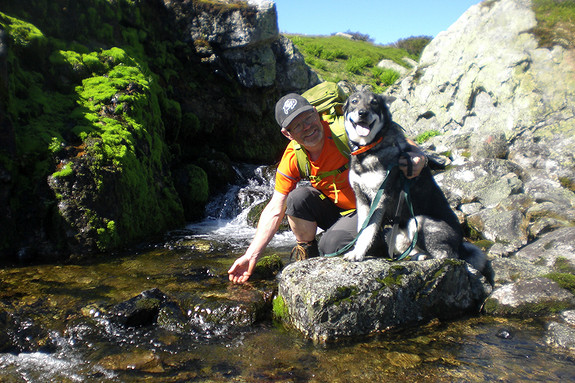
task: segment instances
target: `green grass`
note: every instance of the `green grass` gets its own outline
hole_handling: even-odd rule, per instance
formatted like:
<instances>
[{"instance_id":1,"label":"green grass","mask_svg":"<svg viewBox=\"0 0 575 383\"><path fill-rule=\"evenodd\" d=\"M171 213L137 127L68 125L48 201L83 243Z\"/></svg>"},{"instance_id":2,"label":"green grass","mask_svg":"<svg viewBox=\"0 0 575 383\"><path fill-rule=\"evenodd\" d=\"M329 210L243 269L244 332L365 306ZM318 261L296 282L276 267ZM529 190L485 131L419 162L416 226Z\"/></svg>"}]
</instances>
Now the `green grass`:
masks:
<instances>
[{"instance_id":1,"label":"green grass","mask_svg":"<svg viewBox=\"0 0 575 383\"><path fill-rule=\"evenodd\" d=\"M551 47L554 45L560 45L567 49L571 49L575 48L575 1L571 0L533 0L533 9L535 12L538 25L533 31L541 47Z\"/></svg>"},{"instance_id":2,"label":"green grass","mask_svg":"<svg viewBox=\"0 0 575 383\"><path fill-rule=\"evenodd\" d=\"M441 135L441 132L440 132L436 130L428 130L430 131L426 131L418 135L415 139L415 141L419 144L421 144L429 140L430 138Z\"/></svg>"},{"instance_id":3,"label":"green grass","mask_svg":"<svg viewBox=\"0 0 575 383\"><path fill-rule=\"evenodd\" d=\"M367 41L355 40L340 36L321 36L285 35L292 40L304 57L306 62L323 80L336 82L346 80L354 84L370 84L375 92L382 92L390 85L399 79L400 75L393 70L378 68L377 64L384 59L391 60L406 68L410 68L408 64L403 61L404 56L417 61L418 56L409 53L403 49L394 47L377 45Z\"/></svg>"}]
</instances>

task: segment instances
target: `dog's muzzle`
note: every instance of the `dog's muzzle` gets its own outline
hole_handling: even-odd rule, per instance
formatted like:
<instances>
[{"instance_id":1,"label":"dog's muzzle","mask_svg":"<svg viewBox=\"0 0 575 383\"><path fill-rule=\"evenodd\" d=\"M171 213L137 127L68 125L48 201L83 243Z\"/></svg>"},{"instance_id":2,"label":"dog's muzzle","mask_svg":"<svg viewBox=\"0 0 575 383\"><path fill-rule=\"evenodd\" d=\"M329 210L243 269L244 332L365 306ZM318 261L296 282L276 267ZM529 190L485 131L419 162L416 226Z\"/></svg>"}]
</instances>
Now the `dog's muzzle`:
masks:
<instances>
[{"instance_id":1,"label":"dog's muzzle","mask_svg":"<svg viewBox=\"0 0 575 383\"><path fill-rule=\"evenodd\" d=\"M360 121L356 122L349 118L349 120L352 124L357 134L364 137L369 135L372 129L376 122L376 120L375 120L369 124L368 123L364 121Z\"/></svg>"}]
</instances>

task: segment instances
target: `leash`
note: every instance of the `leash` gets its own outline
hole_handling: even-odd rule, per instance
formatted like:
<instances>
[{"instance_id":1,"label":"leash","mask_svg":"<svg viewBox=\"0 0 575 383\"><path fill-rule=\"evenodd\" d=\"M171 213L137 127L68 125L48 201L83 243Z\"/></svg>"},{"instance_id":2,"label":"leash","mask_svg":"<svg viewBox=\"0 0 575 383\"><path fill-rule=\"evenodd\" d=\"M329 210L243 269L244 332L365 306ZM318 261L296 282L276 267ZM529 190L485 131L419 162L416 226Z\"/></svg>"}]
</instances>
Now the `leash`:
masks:
<instances>
[{"instance_id":1,"label":"leash","mask_svg":"<svg viewBox=\"0 0 575 383\"><path fill-rule=\"evenodd\" d=\"M392 237L395 229L395 236L389 241L393 243L393 247L388 247L388 254L391 258L392 261L396 261L403 260L415 247L418 239L417 228L418 224L413 211L413 208L410 197L410 187L413 180L406 179L400 172L403 182L403 187L400 196L392 231ZM406 201L408 208L409 206L410 213L416 224L416 229L414 237L409 247L400 255L396 258L394 258L395 250L389 251L389 250L394 248L399 222L399 215L404 201ZM375 197L372 202L369 212L358 233L352 241L345 246L334 253L324 254L325 257L331 257L340 256L347 252L354 246L364 229L368 226L369 222L379 203L383 194L383 191L392 169L398 165L393 165L387 173L378 190Z\"/></svg>"},{"instance_id":2,"label":"leash","mask_svg":"<svg viewBox=\"0 0 575 383\"><path fill-rule=\"evenodd\" d=\"M378 205L383 193L384 188L390 173L392 169L390 169L387 174L379 188L374 199L371 204L369 213L362 225L362 226L353 240L345 246L334 253L324 254L325 257L333 257L342 255L352 248L355 244L360 235L363 231L368 225L371 218Z\"/></svg>"},{"instance_id":3,"label":"leash","mask_svg":"<svg viewBox=\"0 0 575 383\"><path fill-rule=\"evenodd\" d=\"M410 188L413 180L405 179L402 173L403 183L403 190L401 191L395 217L390 238L388 245L388 254L393 261L400 261L407 257L416 246L418 238L418 223L414 213L410 197ZM415 223L416 227L415 233L410 245L405 251L396 258L395 257L395 244L399 227L399 221L404 200L405 201L409 209L411 217L412 217Z\"/></svg>"}]
</instances>

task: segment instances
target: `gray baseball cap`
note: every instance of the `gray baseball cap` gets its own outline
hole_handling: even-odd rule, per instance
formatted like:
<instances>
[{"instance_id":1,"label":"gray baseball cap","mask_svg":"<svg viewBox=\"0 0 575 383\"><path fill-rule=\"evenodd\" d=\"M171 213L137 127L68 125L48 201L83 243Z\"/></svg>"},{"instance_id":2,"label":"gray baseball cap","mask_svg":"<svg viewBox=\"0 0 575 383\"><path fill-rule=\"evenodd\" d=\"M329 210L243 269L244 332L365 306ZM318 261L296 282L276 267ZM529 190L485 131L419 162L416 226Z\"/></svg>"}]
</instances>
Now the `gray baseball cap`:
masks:
<instances>
[{"instance_id":1,"label":"gray baseball cap","mask_svg":"<svg viewBox=\"0 0 575 383\"><path fill-rule=\"evenodd\" d=\"M295 93L291 93L284 96L276 103L275 112L275 116L276 120L282 129L284 129L300 114L306 111L313 110L314 108L305 98Z\"/></svg>"}]
</instances>

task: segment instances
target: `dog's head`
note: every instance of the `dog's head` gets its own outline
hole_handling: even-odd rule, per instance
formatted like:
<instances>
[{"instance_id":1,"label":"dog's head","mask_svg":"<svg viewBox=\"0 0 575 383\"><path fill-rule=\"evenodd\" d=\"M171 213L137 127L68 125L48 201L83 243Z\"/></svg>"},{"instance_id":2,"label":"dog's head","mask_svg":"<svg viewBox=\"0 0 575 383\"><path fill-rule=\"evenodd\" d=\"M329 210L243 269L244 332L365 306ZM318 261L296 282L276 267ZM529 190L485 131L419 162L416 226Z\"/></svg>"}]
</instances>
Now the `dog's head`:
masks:
<instances>
[{"instance_id":1,"label":"dog's head","mask_svg":"<svg viewBox=\"0 0 575 383\"><path fill-rule=\"evenodd\" d=\"M364 146L370 144L379 133L386 129L389 125L391 121L391 116L388 107L386 103L392 101L382 95L376 94L369 91L363 90L352 94L347 100L344 106L344 117L346 130L349 140L359 145Z\"/></svg>"}]
</instances>

